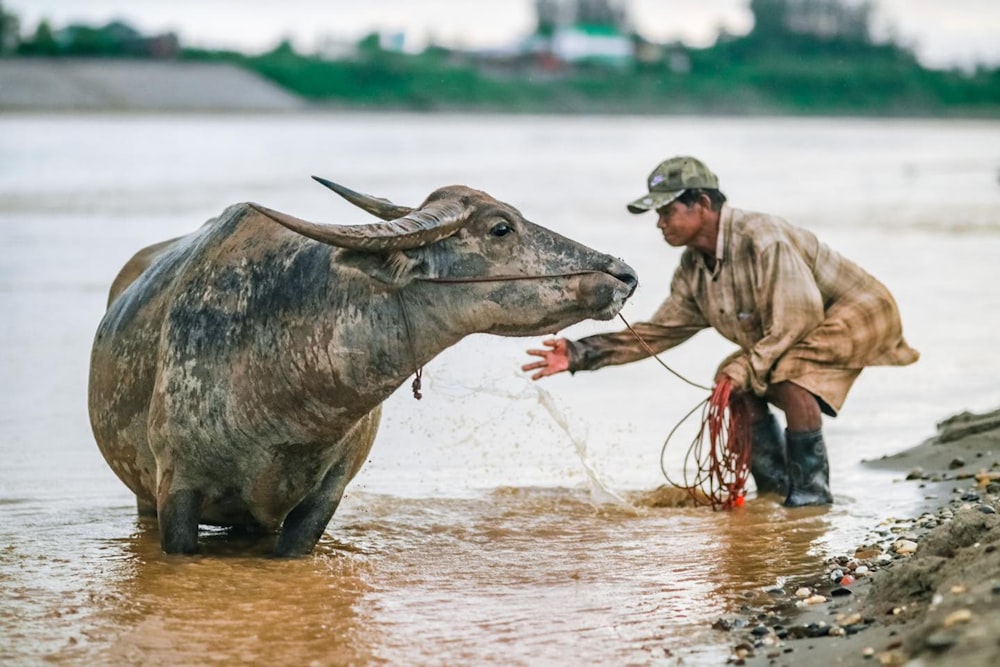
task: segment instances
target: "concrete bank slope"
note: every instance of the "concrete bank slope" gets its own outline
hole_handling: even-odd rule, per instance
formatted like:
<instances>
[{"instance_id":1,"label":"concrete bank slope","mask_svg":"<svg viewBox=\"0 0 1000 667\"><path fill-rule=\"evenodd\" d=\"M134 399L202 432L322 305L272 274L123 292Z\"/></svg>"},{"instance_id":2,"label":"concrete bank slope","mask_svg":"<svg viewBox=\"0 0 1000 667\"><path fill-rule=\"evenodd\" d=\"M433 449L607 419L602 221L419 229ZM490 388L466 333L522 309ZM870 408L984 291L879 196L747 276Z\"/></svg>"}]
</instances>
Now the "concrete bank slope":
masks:
<instances>
[{"instance_id":1,"label":"concrete bank slope","mask_svg":"<svg viewBox=\"0 0 1000 667\"><path fill-rule=\"evenodd\" d=\"M98 59L0 59L0 111L292 111L304 108L303 100L253 73L230 64Z\"/></svg>"}]
</instances>

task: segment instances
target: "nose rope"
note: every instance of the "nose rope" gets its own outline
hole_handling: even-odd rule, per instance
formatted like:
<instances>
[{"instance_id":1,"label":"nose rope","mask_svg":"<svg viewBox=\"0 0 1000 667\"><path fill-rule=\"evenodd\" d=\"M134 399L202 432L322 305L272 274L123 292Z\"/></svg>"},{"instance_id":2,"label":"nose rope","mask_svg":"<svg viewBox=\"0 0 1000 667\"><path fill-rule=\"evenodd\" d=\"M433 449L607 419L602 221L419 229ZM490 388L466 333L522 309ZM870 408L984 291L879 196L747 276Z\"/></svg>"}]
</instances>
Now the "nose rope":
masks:
<instances>
[{"instance_id":1,"label":"nose rope","mask_svg":"<svg viewBox=\"0 0 1000 667\"><path fill-rule=\"evenodd\" d=\"M561 278L600 273L607 273L602 271L592 270L582 270L570 272L553 274L524 275L512 274L505 274L494 276L447 277L433 278L424 278L418 279L424 282L443 284L475 283L486 282L501 282L525 280L531 280L551 278Z\"/></svg>"},{"instance_id":2,"label":"nose rope","mask_svg":"<svg viewBox=\"0 0 1000 667\"><path fill-rule=\"evenodd\" d=\"M690 385L696 388L712 392L711 388L697 383L689 379L673 369L664 362L660 358L657 354L646 342L625 318L620 312L619 317L625 325L628 330L632 333L640 344L661 366L681 380Z\"/></svg>"},{"instance_id":3,"label":"nose rope","mask_svg":"<svg viewBox=\"0 0 1000 667\"><path fill-rule=\"evenodd\" d=\"M495 276L482 276L439 278L421 278L420 281L438 284L453 284L491 282L500 282L554 278L561 278L607 272L593 270L583 270L554 274L526 275L506 274ZM404 327L415 371L415 377L411 385L413 395L416 400L422 399L422 364L418 366L411 328L405 304L400 293L397 292Z\"/></svg>"},{"instance_id":4,"label":"nose rope","mask_svg":"<svg viewBox=\"0 0 1000 667\"><path fill-rule=\"evenodd\" d=\"M752 443L748 410L742 401L730 399L734 388L728 379L717 384L713 389L692 381L664 363L620 312L619 317L643 348L667 371L691 386L711 392L710 397L703 400L677 423L667 436L660 453L661 470L668 482L686 491L696 503L710 505L714 509L730 510L744 504L746 483L749 473ZM666 447L677 430L698 408L702 409L701 428L688 449L685 459L683 483L679 484L671 480L664 464ZM425 282L444 284L492 282L567 277L602 272L593 270L544 275L508 275L453 278L421 279ZM397 293L403 323L415 371L411 389L416 400L422 399L422 366L418 364L410 322L402 295ZM686 470L688 462L693 459L696 466L695 478L690 481Z\"/></svg>"}]
</instances>

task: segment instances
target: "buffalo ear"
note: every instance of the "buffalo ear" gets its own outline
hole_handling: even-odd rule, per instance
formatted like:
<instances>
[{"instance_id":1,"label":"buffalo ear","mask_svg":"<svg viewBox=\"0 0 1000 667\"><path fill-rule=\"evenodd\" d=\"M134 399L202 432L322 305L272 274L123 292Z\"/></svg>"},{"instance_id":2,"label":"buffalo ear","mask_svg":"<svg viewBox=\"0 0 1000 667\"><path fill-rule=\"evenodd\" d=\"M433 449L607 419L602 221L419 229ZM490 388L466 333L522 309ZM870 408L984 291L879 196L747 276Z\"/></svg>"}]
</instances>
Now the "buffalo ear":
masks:
<instances>
[{"instance_id":1,"label":"buffalo ear","mask_svg":"<svg viewBox=\"0 0 1000 667\"><path fill-rule=\"evenodd\" d=\"M410 254L404 251L394 251L379 253L345 250L339 254L338 263L359 271L379 282L396 287L402 287L414 280L426 276L426 265L419 253Z\"/></svg>"}]
</instances>

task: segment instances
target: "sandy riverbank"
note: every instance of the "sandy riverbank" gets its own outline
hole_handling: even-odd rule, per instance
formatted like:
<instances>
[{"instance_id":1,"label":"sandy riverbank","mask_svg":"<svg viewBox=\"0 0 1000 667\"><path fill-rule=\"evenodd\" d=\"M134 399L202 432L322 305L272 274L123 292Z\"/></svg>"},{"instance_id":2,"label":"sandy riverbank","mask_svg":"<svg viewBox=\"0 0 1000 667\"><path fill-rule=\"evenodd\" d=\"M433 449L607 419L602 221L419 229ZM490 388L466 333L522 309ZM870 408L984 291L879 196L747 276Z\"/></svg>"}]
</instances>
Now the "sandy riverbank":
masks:
<instances>
[{"instance_id":1,"label":"sandy riverbank","mask_svg":"<svg viewBox=\"0 0 1000 667\"><path fill-rule=\"evenodd\" d=\"M752 601L743 616L718 620L715 627L734 636L731 664L792 666L815 665L962 665L974 667L1000 664L1000 420L1000 409L983 415L963 413L938 424L938 435L909 450L865 464L898 472L901 479L925 489L926 508L920 516L889 519L871 529L870 538L853 552L828 561L827 570L763 594L763 600Z\"/></svg>"}]
</instances>

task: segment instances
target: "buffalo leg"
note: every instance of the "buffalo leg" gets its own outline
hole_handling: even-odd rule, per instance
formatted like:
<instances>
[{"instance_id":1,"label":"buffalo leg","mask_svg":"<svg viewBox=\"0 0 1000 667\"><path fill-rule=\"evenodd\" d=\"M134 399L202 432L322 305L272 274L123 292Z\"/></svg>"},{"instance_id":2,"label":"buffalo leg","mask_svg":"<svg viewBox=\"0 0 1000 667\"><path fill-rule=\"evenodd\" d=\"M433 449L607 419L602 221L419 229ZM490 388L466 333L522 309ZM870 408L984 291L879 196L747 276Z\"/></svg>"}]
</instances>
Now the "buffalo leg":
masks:
<instances>
[{"instance_id":1,"label":"buffalo leg","mask_svg":"<svg viewBox=\"0 0 1000 667\"><path fill-rule=\"evenodd\" d=\"M350 477L346 472L346 467L338 464L327 474L319 488L308 496L291 511L284 521L274 553L278 557L294 557L306 555L312 551L335 512L338 506Z\"/></svg>"},{"instance_id":2,"label":"buffalo leg","mask_svg":"<svg viewBox=\"0 0 1000 667\"><path fill-rule=\"evenodd\" d=\"M197 491L190 489L183 489L162 494L157 509L162 551L168 554L193 554L197 552L198 525L200 516L201 494Z\"/></svg>"},{"instance_id":3,"label":"buffalo leg","mask_svg":"<svg viewBox=\"0 0 1000 667\"><path fill-rule=\"evenodd\" d=\"M149 502L137 496L136 501L138 516L142 517L155 518L157 517L157 509L155 503Z\"/></svg>"}]
</instances>

